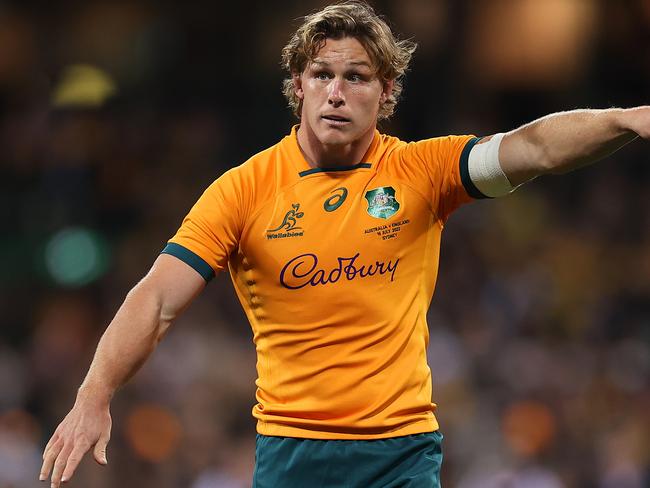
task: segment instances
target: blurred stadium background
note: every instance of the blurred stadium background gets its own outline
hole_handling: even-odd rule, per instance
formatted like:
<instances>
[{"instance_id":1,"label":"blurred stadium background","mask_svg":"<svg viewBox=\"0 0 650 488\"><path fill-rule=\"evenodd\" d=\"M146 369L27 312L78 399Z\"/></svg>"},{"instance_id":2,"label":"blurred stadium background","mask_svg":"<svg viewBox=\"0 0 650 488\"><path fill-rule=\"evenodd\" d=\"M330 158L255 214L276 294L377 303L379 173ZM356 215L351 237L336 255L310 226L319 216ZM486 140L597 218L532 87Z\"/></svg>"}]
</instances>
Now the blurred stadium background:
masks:
<instances>
[{"instance_id":1,"label":"blurred stadium background","mask_svg":"<svg viewBox=\"0 0 650 488\"><path fill-rule=\"evenodd\" d=\"M323 1L208 2L60 0L0 2L0 206L3 224L0 250L0 487L36 487L42 446L72 404L99 337L129 288L144 274L204 187L226 170L280 139L294 122L281 95L280 50L297 24L296 18L324 5ZM509 198L469 205L452 216L445 232L438 288L429 315L431 331L430 359L445 444L444 486L464 488L650 487L650 144L637 142L600 165L567 176L542 178ZM487 135L509 129L550 112L581 107L631 106L650 103L650 0L397 0L373 2L402 36L420 42L397 114L383 129L408 140L460 132ZM94 487L225 488L249 486L253 464L254 351L250 330L226 275L216 278L171 332L143 370L114 398L114 428L105 469L86 458L70 486Z\"/></svg>"}]
</instances>

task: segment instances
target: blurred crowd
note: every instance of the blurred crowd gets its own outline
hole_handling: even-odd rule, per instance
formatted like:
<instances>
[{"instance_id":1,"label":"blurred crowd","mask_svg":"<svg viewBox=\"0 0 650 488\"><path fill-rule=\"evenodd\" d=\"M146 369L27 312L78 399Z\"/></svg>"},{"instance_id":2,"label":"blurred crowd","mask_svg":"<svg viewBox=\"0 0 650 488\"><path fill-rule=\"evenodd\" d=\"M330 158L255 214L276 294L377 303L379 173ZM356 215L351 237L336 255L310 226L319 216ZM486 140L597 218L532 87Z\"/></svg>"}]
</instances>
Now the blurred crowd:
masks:
<instances>
[{"instance_id":1,"label":"blurred crowd","mask_svg":"<svg viewBox=\"0 0 650 488\"><path fill-rule=\"evenodd\" d=\"M283 137L295 123L281 94L280 50L304 15L324 5L323 1L234 2L48 1L0 1L0 206L4 228L0 242L0 488L37 487L42 448L71 406L100 336L129 289L143 276L202 190L221 173ZM507 198L470 204L453 215L445 228L438 283L429 314L429 356L444 443L443 486L463 488L643 488L650 484L650 143L637 141L598 165L567 175L540 178ZM550 112L581 107L633 106L650 103L650 0L386 0L373 3L399 33L420 43L396 115L382 130L408 140L451 134L485 135L508 130ZM85 459L70 486L94 487L227 488L250 486L254 457L255 355L251 332L226 275L218 276L177 323L142 370L116 396L111 407L114 424L106 468Z\"/></svg>"}]
</instances>

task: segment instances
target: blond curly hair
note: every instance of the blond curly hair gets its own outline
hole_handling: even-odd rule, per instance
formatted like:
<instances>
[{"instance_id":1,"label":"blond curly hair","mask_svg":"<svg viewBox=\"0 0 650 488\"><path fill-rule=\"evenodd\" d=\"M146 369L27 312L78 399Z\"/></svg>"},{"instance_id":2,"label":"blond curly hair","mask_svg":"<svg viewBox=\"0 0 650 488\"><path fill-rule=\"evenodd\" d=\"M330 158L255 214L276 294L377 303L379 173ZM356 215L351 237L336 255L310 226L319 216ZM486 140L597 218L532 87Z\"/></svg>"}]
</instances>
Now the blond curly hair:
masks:
<instances>
[{"instance_id":1,"label":"blond curly hair","mask_svg":"<svg viewBox=\"0 0 650 488\"><path fill-rule=\"evenodd\" d=\"M376 14L373 8L363 1L351 0L328 6L321 10L305 17L302 24L293 35L282 51L282 66L289 72L289 77L283 81L283 92L293 113L300 119L302 102L295 92L293 76L301 74L305 69L308 62L312 61L328 39L340 39L344 37L355 37L366 50L382 83L394 80L394 85L391 94L381 106L378 113L378 120L387 119L393 114L403 87L402 82L412 55L418 45L408 40L398 40L384 20Z\"/></svg>"}]
</instances>

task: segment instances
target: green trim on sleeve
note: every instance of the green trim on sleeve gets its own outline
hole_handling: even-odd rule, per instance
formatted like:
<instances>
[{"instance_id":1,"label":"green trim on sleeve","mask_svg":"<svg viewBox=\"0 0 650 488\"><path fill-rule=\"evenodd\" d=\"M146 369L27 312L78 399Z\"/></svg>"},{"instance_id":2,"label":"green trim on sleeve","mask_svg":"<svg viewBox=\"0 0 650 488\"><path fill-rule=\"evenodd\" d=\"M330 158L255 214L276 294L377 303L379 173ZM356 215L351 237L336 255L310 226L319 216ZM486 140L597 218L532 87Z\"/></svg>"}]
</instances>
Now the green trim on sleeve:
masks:
<instances>
[{"instance_id":1,"label":"green trim on sleeve","mask_svg":"<svg viewBox=\"0 0 650 488\"><path fill-rule=\"evenodd\" d=\"M208 282L215 276L215 271L208 263L195 253L184 247L178 244L169 242L161 252L161 254L169 254L179 259L191 267L196 271Z\"/></svg>"},{"instance_id":2,"label":"green trim on sleeve","mask_svg":"<svg viewBox=\"0 0 650 488\"><path fill-rule=\"evenodd\" d=\"M469 140L466 144L460 156L460 174L462 183L468 195L475 199L486 199L490 198L482 193L475 185L470 178L468 166L469 155L474 145L482 139L476 137Z\"/></svg>"}]
</instances>

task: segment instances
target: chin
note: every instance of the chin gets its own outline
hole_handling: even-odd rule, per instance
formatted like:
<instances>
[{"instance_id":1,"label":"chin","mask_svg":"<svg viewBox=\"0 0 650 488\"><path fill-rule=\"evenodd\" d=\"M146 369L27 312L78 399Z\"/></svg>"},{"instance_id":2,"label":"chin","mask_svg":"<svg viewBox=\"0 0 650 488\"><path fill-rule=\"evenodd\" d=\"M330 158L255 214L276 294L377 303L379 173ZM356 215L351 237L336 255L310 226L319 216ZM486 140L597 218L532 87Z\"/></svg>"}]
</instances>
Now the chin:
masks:
<instances>
[{"instance_id":1,"label":"chin","mask_svg":"<svg viewBox=\"0 0 650 488\"><path fill-rule=\"evenodd\" d=\"M332 146L343 145L348 143L349 137L343 134L337 134L327 133L330 131L323 131L325 133L317 134L317 138L322 145Z\"/></svg>"},{"instance_id":2,"label":"chin","mask_svg":"<svg viewBox=\"0 0 650 488\"><path fill-rule=\"evenodd\" d=\"M322 131L321 131L318 138L323 145L329 145L333 146L344 145L350 144L356 140L355 135L352 131L347 130L335 129L328 128Z\"/></svg>"},{"instance_id":3,"label":"chin","mask_svg":"<svg viewBox=\"0 0 650 488\"><path fill-rule=\"evenodd\" d=\"M321 140L321 144L328 146L344 146L349 144L354 141L352 138L342 135L325 135Z\"/></svg>"}]
</instances>

